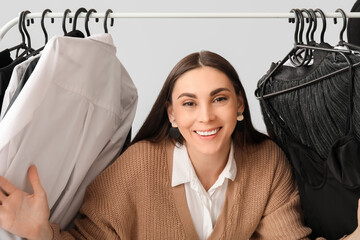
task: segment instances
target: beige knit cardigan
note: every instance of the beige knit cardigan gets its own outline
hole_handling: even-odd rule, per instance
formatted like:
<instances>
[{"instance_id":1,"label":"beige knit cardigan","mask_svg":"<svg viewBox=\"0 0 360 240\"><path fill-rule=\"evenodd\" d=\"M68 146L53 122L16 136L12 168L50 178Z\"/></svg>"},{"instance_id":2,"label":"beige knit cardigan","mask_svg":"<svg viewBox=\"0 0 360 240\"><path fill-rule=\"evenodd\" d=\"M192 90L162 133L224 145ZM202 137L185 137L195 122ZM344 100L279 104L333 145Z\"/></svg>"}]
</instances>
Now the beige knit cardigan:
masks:
<instances>
[{"instance_id":1,"label":"beige knit cardigan","mask_svg":"<svg viewBox=\"0 0 360 240\"><path fill-rule=\"evenodd\" d=\"M119 239L190 240L197 240L198 236L193 224L185 196L184 185L171 187L172 161L174 145L169 141L163 141L159 143L151 143L146 140L133 145L99 176L94 181L87 189L83 205L80 211L82 218L75 221L77 227L69 232L60 231L58 225L52 225L54 233L54 239ZM268 239L280 240L303 239L312 231L303 225L298 192L289 164L280 148L269 139L260 144L249 146L246 151L236 148L234 152L237 166L237 174L234 181L229 180L224 206L211 234L208 240L219 239L227 240Z\"/></svg>"}]
</instances>

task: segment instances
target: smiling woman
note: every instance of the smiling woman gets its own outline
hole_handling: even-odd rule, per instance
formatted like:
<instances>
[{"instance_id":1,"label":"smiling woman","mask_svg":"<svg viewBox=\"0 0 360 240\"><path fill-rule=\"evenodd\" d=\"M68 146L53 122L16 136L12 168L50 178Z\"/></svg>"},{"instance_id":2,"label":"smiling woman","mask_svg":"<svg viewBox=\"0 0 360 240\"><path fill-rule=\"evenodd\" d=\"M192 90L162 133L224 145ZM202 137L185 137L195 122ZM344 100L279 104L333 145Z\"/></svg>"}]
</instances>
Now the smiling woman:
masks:
<instances>
[{"instance_id":1,"label":"smiling woman","mask_svg":"<svg viewBox=\"0 0 360 240\"><path fill-rule=\"evenodd\" d=\"M190 156L195 155L205 157L209 160L212 158L217 162L225 162L230 148L231 136L235 128L237 112L243 113L244 108L243 101L241 96L236 94L235 90L227 76L223 73L211 67L202 67L190 71L186 73L177 80L172 95L171 103L168 104L167 111L169 116L170 122L176 123L182 136L186 139L186 145Z\"/></svg>"},{"instance_id":2,"label":"smiling woman","mask_svg":"<svg viewBox=\"0 0 360 240\"><path fill-rule=\"evenodd\" d=\"M71 239L202 239L216 240L238 239L242 240L255 239L306 239L312 231L303 225L298 191L288 162L279 147L264 135L256 131L252 125L246 95L235 70L227 60L212 52L203 51L188 56L181 60L170 73L147 119L129 147L120 157L89 185L80 212L82 217L75 220L76 229L72 229L67 232L60 230L59 225L48 223L49 209L46 203L46 196L34 167L29 169L29 178L34 190L34 194L28 194L17 189L5 179L0 176L0 227L29 239ZM359 228L351 235L343 239L359 239ZM175 139L171 133L176 129L180 132Z\"/></svg>"}]
</instances>

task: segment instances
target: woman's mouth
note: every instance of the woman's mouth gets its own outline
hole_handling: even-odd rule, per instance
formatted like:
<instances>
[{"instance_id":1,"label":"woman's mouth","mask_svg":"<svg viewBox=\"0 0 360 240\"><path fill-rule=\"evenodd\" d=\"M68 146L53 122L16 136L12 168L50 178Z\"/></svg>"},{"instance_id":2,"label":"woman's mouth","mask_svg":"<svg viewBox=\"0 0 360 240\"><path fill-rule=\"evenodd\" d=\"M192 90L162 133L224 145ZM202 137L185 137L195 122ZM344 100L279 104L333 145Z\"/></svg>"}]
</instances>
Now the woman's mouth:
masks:
<instances>
[{"instance_id":1,"label":"woman's mouth","mask_svg":"<svg viewBox=\"0 0 360 240\"><path fill-rule=\"evenodd\" d=\"M219 128L209 131L194 131L201 136L210 136L215 134L220 130L220 126Z\"/></svg>"}]
</instances>

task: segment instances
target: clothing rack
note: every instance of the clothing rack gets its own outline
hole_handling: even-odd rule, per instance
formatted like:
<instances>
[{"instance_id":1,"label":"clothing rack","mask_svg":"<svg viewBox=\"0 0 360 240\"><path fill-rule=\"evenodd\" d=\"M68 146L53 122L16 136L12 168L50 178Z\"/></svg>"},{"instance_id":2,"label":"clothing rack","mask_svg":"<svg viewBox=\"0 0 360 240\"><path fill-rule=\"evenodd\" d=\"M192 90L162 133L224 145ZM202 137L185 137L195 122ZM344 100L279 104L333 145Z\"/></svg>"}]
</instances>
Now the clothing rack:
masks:
<instances>
[{"instance_id":1,"label":"clothing rack","mask_svg":"<svg viewBox=\"0 0 360 240\"><path fill-rule=\"evenodd\" d=\"M108 14L108 18L295 18L295 13L274 12L270 13L262 12L252 12L248 13L244 12L207 12L209 13L201 12L150 12L146 13L138 12L133 12L123 13L116 12ZM0 30L0 41L4 36L13 26L17 25L19 19L20 18L16 17L5 24ZM47 13L44 18L63 18L64 12L58 12L56 13ZM342 18L341 13L337 12L332 12L328 13L324 13L326 18ZM26 19L41 18L43 13L37 12L35 13L30 13L26 15ZM346 14L347 18L360 18L360 12L348 12ZM105 18L105 13L93 13L88 17L93 18ZM85 18L87 13L81 13L77 16L80 18ZM69 13L66 18L73 18L75 15L75 13ZM316 15L319 19L321 15L317 13ZM307 18L308 16L304 13L304 17Z\"/></svg>"}]
</instances>

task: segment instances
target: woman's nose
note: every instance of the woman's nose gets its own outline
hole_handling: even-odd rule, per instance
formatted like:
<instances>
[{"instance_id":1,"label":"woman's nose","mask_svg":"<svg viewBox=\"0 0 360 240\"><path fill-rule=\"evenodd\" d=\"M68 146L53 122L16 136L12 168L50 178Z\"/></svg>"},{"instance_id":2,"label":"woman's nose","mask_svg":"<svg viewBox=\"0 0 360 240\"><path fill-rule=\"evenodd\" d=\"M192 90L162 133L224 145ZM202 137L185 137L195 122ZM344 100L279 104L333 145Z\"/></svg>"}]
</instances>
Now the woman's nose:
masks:
<instances>
[{"instance_id":1,"label":"woman's nose","mask_svg":"<svg viewBox=\"0 0 360 240\"><path fill-rule=\"evenodd\" d=\"M214 115L213 111L211 107L207 105L204 105L199 108L198 121L203 122L208 122L214 119Z\"/></svg>"}]
</instances>

